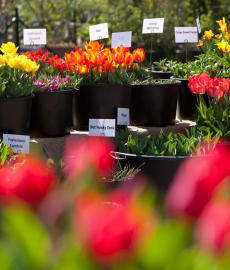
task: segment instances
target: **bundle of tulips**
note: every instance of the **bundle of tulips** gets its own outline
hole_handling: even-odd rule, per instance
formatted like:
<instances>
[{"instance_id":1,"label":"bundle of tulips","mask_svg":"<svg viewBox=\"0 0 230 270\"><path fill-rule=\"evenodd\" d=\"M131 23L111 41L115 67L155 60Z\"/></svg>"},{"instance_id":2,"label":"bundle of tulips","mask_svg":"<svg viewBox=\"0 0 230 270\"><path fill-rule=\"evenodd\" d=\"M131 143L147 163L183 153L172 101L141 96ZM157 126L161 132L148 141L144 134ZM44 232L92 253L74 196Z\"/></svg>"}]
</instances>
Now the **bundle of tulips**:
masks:
<instances>
[{"instance_id":1,"label":"bundle of tulips","mask_svg":"<svg viewBox=\"0 0 230 270\"><path fill-rule=\"evenodd\" d=\"M66 62L62 59L57 56L58 55L52 56L51 57L51 53L48 50L44 51L45 50L40 50L38 51L33 53L31 52L27 52L26 51L25 56L32 61L37 63L40 64L40 72L43 72L43 74L45 70L45 66L48 65L50 68L47 69L48 73L60 73L62 74L64 71L66 67ZM52 72L52 67L54 69L53 72ZM56 69L56 72L55 71Z\"/></svg>"},{"instance_id":2,"label":"bundle of tulips","mask_svg":"<svg viewBox=\"0 0 230 270\"><path fill-rule=\"evenodd\" d=\"M230 79L220 79L216 78L212 79L205 73L200 74L202 75L196 75L190 78L189 79L189 87L191 91L199 96L199 101L197 97L198 104L196 112L194 116L199 131L203 132L206 136L209 132L216 135L218 132L221 137L229 141L230 141L230 126L229 122L230 110ZM205 92L208 94L209 104L207 105L202 97Z\"/></svg>"},{"instance_id":3,"label":"bundle of tulips","mask_svg":"<svg viewBox=\"0 0 230 270\"><path fill-rule=\"evenodd\" d=\"M205 72L200 75L195 75L189 78L189 83L188 85L192 93L201 95L207 92L210 97L216 97L214 98L224 97L225 92L226 93L228 97L230 92L229 90L230 84L230 79L228 79L210 78L207 73L205 73Z\"/></svg>"},{"instance_id":4,"label":"bundle of tulips","mask_svg":"<svg viewBox=\"0 0 230 270\"><path fill-rule=\"evenodd\" d=\"M10 42L6 44L3 43L0 49L4 55L0 55L0 98L6 98L24 97L28 96L32 93L39 90L40 87L32 85L32 77L38 69L39 67L37 64L29 59L24 55L19 55L17 52L18 48L16 48L15 43Z\"/></svg>"},{"instance_id":5,"label":"bundle of tulips","mask_svg":"<svg viewBox=\"0 0 230 270\"><path fill-rule=\"evenodd\" d=\"M130 77L129 75L132 70L137 68L137 63L142 62L145 58L145 53L143 49L137 49L132 53L130 53L129 48L122 47L118 47L111 50L108 48L103 49L104 44L99 44L98 41L90 41L90 43L86 43L85 47L86 51L84 51L75 47L75 52L72 51L70 54L65 54L65 59L67 66L68 70L76 72L78 75L78 77L82 79L81 83L100 83L123 84L128 84L130 81ZM129 71L129 74L126 72Z\"/></svg>"}]
</instances>

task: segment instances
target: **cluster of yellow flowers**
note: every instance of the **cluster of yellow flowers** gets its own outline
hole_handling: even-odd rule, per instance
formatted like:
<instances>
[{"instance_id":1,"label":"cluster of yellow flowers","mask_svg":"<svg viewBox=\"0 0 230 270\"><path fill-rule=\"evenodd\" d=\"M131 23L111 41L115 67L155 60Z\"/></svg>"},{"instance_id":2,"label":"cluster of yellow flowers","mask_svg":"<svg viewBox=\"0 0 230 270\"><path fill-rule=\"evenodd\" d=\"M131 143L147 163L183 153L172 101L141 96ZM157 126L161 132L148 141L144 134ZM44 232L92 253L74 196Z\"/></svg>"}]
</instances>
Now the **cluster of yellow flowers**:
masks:
<instances>
[{"instance_id":1,"label":"cluster of yellow flowers","mask_svg":"<svg viewBox=\"0 0 230 270\"><path fill-rule=\"evenodd\" d=\"M16 47L14 43L10 42L6 44L3 43L0 49L3 53L3 55L0 55L0 66L4 65L7 63L11 68L15 68L21 70L23 70L27 72L32 72L33 74L37 71L39 67L36 63L37 62L32 61L29 59L24 55L20 55L17 53L18 47Z\"/></svg>"},{"instance_id":2,"label":"cluster of yellow flowers","mask_svg":"<svg viewBox=\"0 0 230 270\"><path fill-rule=\"evenodd\" d=\"M222 33L220 34L215 35L215 37L220 41L215 44L222 52L229 52L230 54L230 45L228 41L230 40L230 35L227 31L227 22L226 24L225 19L223 16L223 20L217 21L215 21L219 24L220 28L219 31L220 29ZM204 32L204 40L208 40L209 41L213 38L214 34L211 30ZM200 40L197 46L197 47L205 45L204 44L204 42Z\"/></svg>"}]
</instances>

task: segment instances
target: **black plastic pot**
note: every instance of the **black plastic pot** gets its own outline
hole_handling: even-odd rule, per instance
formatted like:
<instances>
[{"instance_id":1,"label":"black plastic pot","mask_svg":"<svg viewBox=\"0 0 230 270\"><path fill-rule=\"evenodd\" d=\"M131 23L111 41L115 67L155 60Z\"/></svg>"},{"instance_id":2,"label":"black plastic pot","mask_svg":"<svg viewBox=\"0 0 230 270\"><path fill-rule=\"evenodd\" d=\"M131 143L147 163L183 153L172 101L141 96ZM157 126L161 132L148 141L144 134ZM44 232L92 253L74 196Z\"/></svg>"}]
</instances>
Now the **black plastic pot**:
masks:
<instances>
[{"instance_id":1,"label":"black plastic pot","mask_svg":"<svg viewBox=\"0 0 230 270\"><path fill-rule=\"evenodd\" d=\"M127 165L131 165L136 168L140 167L142 173L146 175L149 179L153 185L157 187L163 191L166 191L171 183L176 172L178 168L185 159L190 157L166 157L146 156L136 155L117 152L113 152L112 156L119 160L120 164L123 166Z\"/></svg>"},{"instance_id":2,"label":"black plastic pot","mask_svg":"<svg viewBox=\"0 0 230 270\"><path fill-rule=\"evenodd\" d=\"M29 133L30 123L31 110L32 102L32 96L27 96L29 97L11 98L6 98L0 99L0 131L1 139L3 134L12 134L25 135Z\"/></svg>"},{"instance_id":3,"label":"black plastic pot","mask_svg":"<svg viewBox=\"0 0 230 270\"><path fill-rule=\"evenodd\" d=\"M130 110L130 124L133 125L144 126L161 127L173 124L175 124L176 113L178 90L178 86L182 83L178 82L170 84L141 85L136 85L132 88Z\"/></svg>"},{"instance_id":4,"label":"black plastic pot","mask_svg":"<svg viewBox=\"0 0 230 270\"><path fill-rule=\"evenodd\" d=\"M154 79L170 79L170 78L172 75L171 71L165 72L160 71L156 70L155 70L151 72L150 76ZM153 68L148 68L147 71L151 71L152 69Z\"/></svg>"},{"instance_id":5,"label":"black plastic pot","mask_svg":"<svg viewBox=\"0 0 230 270\"><path fill-rule=\"evenodd\" d=\"M47 137L58 137L66 135L70 133L72 126L72 114L73 94L73 90L64 90L66 91L46 92L39 92L35 93L35 98L33 102L33 116L32 118L35 123L36 129L39 135Z\"/></svg>"},{"instance_id":6,"label":"black plastic pot","mask_svg":"<svg viewBox=\"0 0 230 270\"><path fill-rule=\"evenodd\" d=\"M191 92L188 86L188 79L176 79L180 81L181 81L181 85L179 87L178 97L177 106L177 117L181 120L194 120L194 115L196 111L196 105L198 105L197 102L196 95ZM207 105L208 103L208 97L206 92L203 96L203 97L205 101Z\"/></svg>"},{"instance_id":7,"label":"black plastic pot","mask_svg":"<svg viewBox=\"0 0 230 270\"><path fill-rule=\"evenodd\" d=\"M117 123L117 108L130 108L131 85L100 84L88 84L84 85L79 85L79 91L74 91L73 121L73 125L76 130L84 129L88 130L89 119L116 119Z\"/></svg>"}]
</instances>

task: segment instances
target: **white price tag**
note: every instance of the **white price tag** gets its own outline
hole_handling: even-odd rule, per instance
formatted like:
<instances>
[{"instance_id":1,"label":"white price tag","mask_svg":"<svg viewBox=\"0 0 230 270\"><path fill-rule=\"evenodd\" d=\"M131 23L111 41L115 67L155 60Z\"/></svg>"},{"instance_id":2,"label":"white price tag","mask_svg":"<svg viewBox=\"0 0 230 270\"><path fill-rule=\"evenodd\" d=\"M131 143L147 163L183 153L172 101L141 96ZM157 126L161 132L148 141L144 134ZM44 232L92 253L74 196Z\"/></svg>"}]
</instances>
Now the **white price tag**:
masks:
<instances>
[{"instance_id":1,"label":"white price tag","mask_svg":"<svg viewBox=\"0 0 230 270\"><path fill-rule=\"evenodd\" d=\"M89 26L89 29L90 41L93 40L91 41L99 40L104 38L108 38L109 37L108 30L108 23L102 23L104 24L92 25L94 26Z\"/></svg>"},{"instance_id":2,"label":"white price tag","mask_svg":"<svg viewBox=\"0 0 230 270\"><path fill-rule=\"evenodd\" d=\"M198 34L197 27L174 27L175 35L175 42L178 43L197 43L198 41Z\"/></svg>"},{"instance_id":3,"label":"white price tag","mask_svg":"<svg viewBox=\"0 0 230 270\"><path fill-rule=\"evenodd\" d=\"M12 148L14 153L16 154L20 153L29 154L30 142L30 136L19 135L11 134L3 134L3 140L6 144L7 142L7 146Z\"/></svg>"},{"instance_id":4,"label":"white price tag","mask_svg":"<svg viewBox=\"0 0 230 270\"><path fill-rule=\"evenodd\" d=\"M124 32L112 33L112 46L110 47L114 48L120 46L127 47L131 47L132 33L132 31L128 31L130 32Z\"/></svg>"},{"instance_id":5,"label":"white price tag","mask_svg":"<svg viewBox=\"0 0 230 270\"><path fill-rule=\"evenodd\" d=\"M199 18L198 16L196 20L197 24L198 32L201 33L202 32Z\"/></svg>"},{"instance_id":6,"label":"white price tag","mask_svg":"<svg viewBox=\"0 0 230 270\"><path fill-rule=\"evenodd\" d=\"M117 114L117 125L129 125L130 123L130 117L129 108L118 108L117 111L118 109Z\"/></svg>"},{"instance_id":7,"label":"white price tag","mask_svg":"<svg viewBox=\"0 0 230 270\"><path fill-rule=\"evenodd\" d=\"M100 136L111 137L115 137L115 119L89 119L89 136Z\"/></svg>"},{"instance_id":8,"label":"white price tag","mask_svg":"<svg viewBox=\"0 0 230 270\"><path fill-rule=\"evenodd\" d=\"M165 18L156 18L152 19L144 19L143 22L142 34L159 33L163 33L164 19Z\"/></svg>"},{"instance_id":9,"label":"white price tag","mask_svg":"<svg viewBox=\"0 0 230 270\"><path fill-rule=\"evenodd\" d=\"M45 45L46 43L46 29L24 29L23 32L23 37L24 45Z\"/></svg>"}]
</instances>

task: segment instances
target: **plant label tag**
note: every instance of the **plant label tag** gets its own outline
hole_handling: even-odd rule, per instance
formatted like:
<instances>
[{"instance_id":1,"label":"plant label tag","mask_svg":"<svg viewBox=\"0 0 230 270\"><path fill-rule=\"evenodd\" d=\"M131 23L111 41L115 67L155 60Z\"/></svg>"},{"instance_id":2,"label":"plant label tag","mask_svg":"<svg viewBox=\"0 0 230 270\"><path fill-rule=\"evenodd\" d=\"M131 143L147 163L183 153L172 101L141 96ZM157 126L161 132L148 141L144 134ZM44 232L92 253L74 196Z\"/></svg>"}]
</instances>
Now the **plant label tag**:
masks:
<instances>
[{"instance_id":1,"label":"plant label tag","mask_svg":"<svg viewBox=\"0 0 230 270\"><path fill-rule=\"evenodd\" d=\"M24 45L46 45L46 29L24 29L23 32L23 37Z\"/></svg>"},{"instance_id":2,"label":"plant label tag","mask_svg":"<svg viewBox=\"0 0 230 270\"><path fill-rule=\"evenodd\" d=\"M197 24L198 32L201 33L202 32L199 18L198 16L196 20Z\"/></svg>"},{"instance_id":3,"label":"plant label tag","mask_svg":"<svg viewBox=\"0 0 230 270\"><path fill-rule=\"evenodd\" d=\"M130 32L124 32L112 33L112 46L110 47L114 48L120 46L127 47L131 47L132 33L132 31L128 31Z\"/></svg>"},{"instance_id":4,"label":"plant label tag","mask_svg":"<svg viewBox=\"0 0 230 270\"><path fill-rule=\"evenodd\" d=\"M102 23L104 24L92 25L94 26L89 26L89 29L90 41L93 40L91 41L99 40L105 38L109 38L108 29L108 23Z\"/></svg>"},{"instance_id":5,"label":"plant label tag","mask_svg":"<svg viewBox=\"0 0 230 270\"><path fill-rule=\"evenodd\" d=\"M142 34L160 33L163 33L164 19L165 18L155 18L151 19L144 19L143 22Z\"/></svg>"},{"instance_id":6,"label":"plant label tag","mask_svg":"<svg viewBox=\"0 0 230 270\"><path fill-rule=\"evenodd\" d=\"M30 142L30 136L19 135L11 134L3 134L3 141L8 144L6 145L14 150L12 151L16 154L22 153L27 154L29 154Z\"/></svg>"},{"instance_id":7,"label":"plant label tag","mask_svg":"<svg viewBox=\"0 0 230 270\"><path fill-rule=\"evenodd\" d=\"M111 137L115 137L115 119L89 119L89 136L94 136Z\"/></svg>"},{"instance_id":8,"label":"plant label tag","mask_svg":"<svg viewBox=\"0 0 230 270\"><path fill-rule=\"evenodd\" d=\"M175 42L178 43L198 43L198 34L197 27L174 27L175 35Z\"/></svg>"},{"instance_id":9,"label":"plant label tag","mask_svg":"<svg viewBox=\"0 0 230 270\"><path fill-rule=\"evenodd\" d=\"M117 125L129 125L130 123L130 117L129 108L118 108L117 111Z\"/></svg>"}]
</instances>

